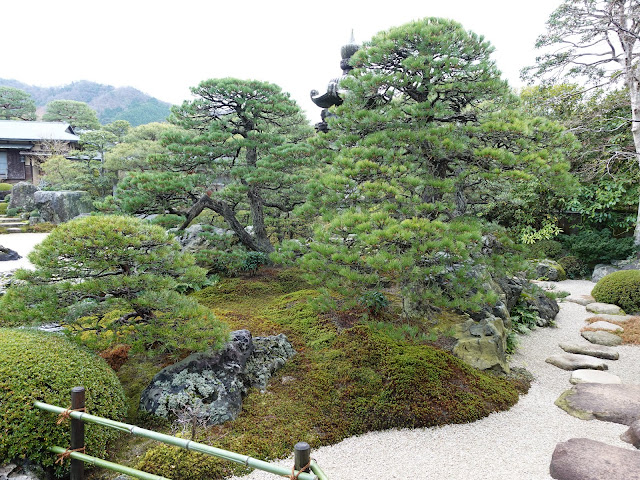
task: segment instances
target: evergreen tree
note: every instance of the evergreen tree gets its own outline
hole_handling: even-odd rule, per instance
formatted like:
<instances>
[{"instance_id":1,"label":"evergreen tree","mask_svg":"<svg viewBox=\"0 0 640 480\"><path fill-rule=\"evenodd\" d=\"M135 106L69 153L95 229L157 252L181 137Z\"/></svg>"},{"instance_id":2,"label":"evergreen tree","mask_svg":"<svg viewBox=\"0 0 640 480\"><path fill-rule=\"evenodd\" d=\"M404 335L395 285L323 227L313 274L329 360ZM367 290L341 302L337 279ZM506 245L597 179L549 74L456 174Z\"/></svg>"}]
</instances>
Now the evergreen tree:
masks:
<instances>
[{"instance_id":1,"label":"evergreen tree","mask_svg":"<svg viewBox=\"0 0 640 480\"><path fill-rule=\"evenodd\" d=\"M341 85L345 90L343 105L335 110L336 117L330 121L331 132L315 142L327 164L325 174L312 187L312 206L324 215L303 262L317 284L342 293L352 303L364 292L375 292L398 284L404 299L471 310L488 300L479 287L478 264L505 260L498 256L491 258L483 255L490 229L475 217L509 180L525 182L537 177L546 184L565 179L568 167L558 152L563 136L561 127L545 120L528 118L515 109L516 103L490 57L493 48L483 39L450 20L427 18L378 34L351 58L354 69Z\"/></svg>"},{"instance_id":2,"label":"evergreen tree","mask_svg":"<svg viewBox=\"0 0 640 480\"><path fill-rule=\"evenodd\" d=\"M83 102L68 100L54 100L47 104L45 113L43 116L43 121L62 122L67 122L74 128L81 130L92 130L101 128L96 112L87 104Z\"/></svg>"},{"instance_id":3,"label":"evergreen tree","mask_svg":"<svg viewBox=\"0 0 640 480\"><path fill-rule=\"evenodd\" d=\"M36 120L36 108L35 103L29 94L16 88L10 87L0 86L0 120L27 120L31 121Z\"/></svg>"}]
</instances>

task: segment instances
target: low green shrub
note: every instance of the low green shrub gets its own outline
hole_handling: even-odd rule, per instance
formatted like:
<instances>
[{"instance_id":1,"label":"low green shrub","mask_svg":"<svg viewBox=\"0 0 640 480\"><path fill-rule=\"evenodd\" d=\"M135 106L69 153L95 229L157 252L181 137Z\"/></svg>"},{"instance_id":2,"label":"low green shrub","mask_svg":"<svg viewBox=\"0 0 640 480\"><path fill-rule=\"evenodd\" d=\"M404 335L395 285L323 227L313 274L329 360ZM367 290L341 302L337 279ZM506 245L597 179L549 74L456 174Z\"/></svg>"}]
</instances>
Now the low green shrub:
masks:
<instances>
[{"instance_id":1,"label":"low green shrub","mask_svg":"<svg viewBox=\"0 0 640 480\"><path fill-rule=\"evenodd\" d=\"M560 239L571 255L576 257L586 264L591 267L599 263L608 263L612 260L627 258L635 252L633 242L633 238L629 237L615 238L607 228L599 231L593 230L583 230L574 235L561 235Z\"/></svg>"},{"instance_id":2,"label":"low green shrub","mask_svg":"<svg viewBox=\"0 0 640 480\"><path fill-rule=\"evenodd\" d=\"M179 227L185 220L185 217L173 214L166 214L162 215L159 215L147 221L154 225L158 225L166 229L175 228Z\"/></svg>"},{"instance_id":3,"label":"low green shrub","mask_svg":"<svg viewBox=\"0 0 640 480\"><path fill-rule=\"evenodd\" d=\"M0 191L11 191L13 186L13 185L6 183L0 183Z\"/></svg>"},{"instance_id":4,"label":"low green shrub","mask_svg":"<svg viewBox=\"0 0 640 480\"><path fill-rule=\"evenodd\" d=\"M547 258L552 259L556 259L562 254L563 246L560 242L553 240L548 240L542 239L526 247L528 258L544 259Z\"/></svg>"},{"instance_id":5,"label":"low green shrub","mask_svg":"<svg viewBox=\"0 0 640 480\"><path fill-rule=\"evenodd\" d=\"M624 270L622 271L614 272L602 278L592 290L592 296L599 302L614 304L620 307L628 313L635 313L640 312L640 270Z\"/></svg>"},{"instance_id":6,"label":"low green shrub","mask_svg":"<svg viewBox=\"0 0 640 480\"><path fill-rule=\"evenodd\" d=\"M560 265L562 266L565 271L567 278L572 279L579 279L587 277L589 275L590 269L586 263L576 256L572 255L568 255L557 260Z\"/></svg>"},{"instance_id":7,"label":"low green shrub","mask_svg":"<svg viewBox=\"0 0 640 480\"><path fill-rule=\"evenodd\" d=\"M18 216L19 212L19 209L15 208L8 208L6 211L6 215L9 217L14 217Z\"/></svg>"},{"instance_id":8,"label":"low green shrub","mask_svg":"<svg viewBox=\"0 0 640 480\"><path fill-rule=\"evenodd\" d=\"M7 213L8 203L4 202L0 202L0 215L4 215Z\"/></svg>"},{"instance_id":9,"label":"low green shrub","mask_svg":"<svg viewBox=\"0 0 640 480\"><path fill-rule=\"evenodd\" d=\"M73 344L63 336L22 329L0 328L0 464L27 458L32 462L39 464L59 478L68 473L69 462L54 468L55 455L47 451L48 446L69 447L69 423L56 424L56 415L39 410L32 405L35 400L65 407L69 406L71 387L84 386L86 390L86 410L92 414L121 421L125 414L125 400L122 388L114 372L102 359ZM95 425L86 427L86 453L104 458L107 442L117 435L116 431Z\"/></svg>"}]
</instances>

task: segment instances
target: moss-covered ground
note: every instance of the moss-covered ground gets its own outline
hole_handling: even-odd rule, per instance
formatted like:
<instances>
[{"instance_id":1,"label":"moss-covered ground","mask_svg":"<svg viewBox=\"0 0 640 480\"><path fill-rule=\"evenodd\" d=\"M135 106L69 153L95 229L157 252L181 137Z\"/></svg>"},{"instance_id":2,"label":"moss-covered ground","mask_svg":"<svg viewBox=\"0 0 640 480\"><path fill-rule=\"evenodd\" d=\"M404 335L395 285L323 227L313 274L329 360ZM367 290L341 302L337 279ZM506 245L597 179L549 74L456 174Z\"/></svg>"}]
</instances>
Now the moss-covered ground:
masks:
<instances>
[{"instance_id":1,"label":"moss-covered ground","mask_svg":"<svg viewBox=\"0 0 640 480\"><path fill-rule=\"evenodd\" d=\"M256 336L285 333L298 353L272 379L266 391L252 391L244 401L242 413L236 421L209 428L199 427L195 439L214 446L267 460L289 456L296 442L307 441L313 448L338 442L346 437L374 430L471 422L499 410L507 409L518 400L518 391L514 383L473 369L435 345L447 344L428 322L407 324L391 313L362 321L360 312L317 314L312 305L317 292L309 288L294 270L264 269L256 277L227 279L192 295L210 308L233 329L247 328ZM243 472L243 467L213 458L162 445L151 446L147 443L123 439L111 459L171 478L192 479L216 479ZM137 414L137 400L142 389L162 365L162 359L131 358L120 370L119 375L129 396L130 422L171 432L170 425L154 422Z\"/></svg>"}]
</instances>

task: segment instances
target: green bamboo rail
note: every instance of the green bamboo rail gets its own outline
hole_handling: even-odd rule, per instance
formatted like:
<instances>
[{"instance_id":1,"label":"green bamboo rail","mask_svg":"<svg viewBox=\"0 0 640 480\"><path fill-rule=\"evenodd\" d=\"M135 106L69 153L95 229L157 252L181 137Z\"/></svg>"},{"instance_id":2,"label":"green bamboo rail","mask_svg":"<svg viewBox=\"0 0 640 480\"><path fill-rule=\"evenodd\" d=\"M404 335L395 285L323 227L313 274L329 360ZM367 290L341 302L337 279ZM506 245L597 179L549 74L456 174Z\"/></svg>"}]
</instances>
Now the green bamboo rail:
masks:
<instances>
[{"instance_id":1,"label":"green bamboo rail","mask_svg":"<svg viewBox=\"0 0 640 480\"><path fill-rule=\"evenodd\" d=\"M291 470L280 466L244 455L214 447L204 444L156 432L132 425L96 416L86 413L85 412L68 412L71 418L112 428L138 436L151 439L182 448L187 450L214 456L252 468L283 476L291 476ZM312 474L304 472L299 473L298 480L329 480L316 463L312 462L310 467L314 473ZM59 414L68 410L67 409L37 401L33 405L42 410Z\"/></svg>"},{"instance_id":2,"label":"green bamboo rail","mask_svg":"<svg viewBox=\"0 0 640 480\"><path fill-rule=\"evenodd\" d=\"M86 463L92 464L98 467L104 468L121 473L144 480L170 480L165 477L148 473L111 462L95 457L78 452L71 452L67 454L73 459L76 459ZM54 453L59 454L65 453L66 449L56 446L48 447L48 450Z\"/></svg>"}]
</instances>

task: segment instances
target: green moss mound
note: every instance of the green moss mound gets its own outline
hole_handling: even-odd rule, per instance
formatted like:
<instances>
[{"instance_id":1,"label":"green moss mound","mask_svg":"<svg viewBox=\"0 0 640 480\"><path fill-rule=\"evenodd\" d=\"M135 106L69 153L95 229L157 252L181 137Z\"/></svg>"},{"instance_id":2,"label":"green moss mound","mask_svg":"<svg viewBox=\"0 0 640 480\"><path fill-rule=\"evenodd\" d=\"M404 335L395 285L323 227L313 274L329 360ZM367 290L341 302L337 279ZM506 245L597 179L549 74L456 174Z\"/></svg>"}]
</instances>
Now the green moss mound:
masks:
<instances>
[{"instance_id":1,"label":"green moss mound","mask_svg":"<svg viewBox=\"0 0 640 480\"><path fill-rule=\"evenodd\" d=\"M620 306L626 313L635 313L640 312L640 270L624 270L622 271L614 272L602 278L592 290L592 296L599 302L614 304Z\"/></svg>"},{"instance_id":2,"label":"green moss mound","mask_svg":"<svg viewBox=\"0 0 640 480\"><path fill-rule=\"evenodd\" d=\"M4 202L0 202L0 215L6 215L7 210L8 206L8 203Z\"/></svg>"},{"instance_id":3,"label":"green moss mound","mask_svg":"<svg viewBox=\"0 0 640 480\"><path fill-rule=\"evenodd\" d=\"M6 183L0 183L0 191L8 191L12 190L13 185Z\"/></svg>"},{"instance_id":4,"label":"green moss mound","mask_svg":"<svg viewBox=\"0 0 640 480\"><path fill-rule=\"evenodd\" d=\"M68 473L69 461L62 467L53 467L56 457L46 450L47 446L69 447L69 424L56 425L57 415L39 410L32 405L35 400L64 407L70 406L70 391L75 386L84 386L86 390L86 408L89 413L118 420L125 415L125 402L123 390L115 374L103 360L78 347L62 336L21 329L0 328L0 465L13 460L27 458L53 472L55 476L61 477ZM85 427L87 454L104 458L107 442L115 437L116 431L88 423Z\"/></svg>"},{"instance_id":5,"label":"green moss mound","mask_svg":"<svg viewBox=\"0 0 640 480\"><path fill-rule=\"evenodd\" d=\"M507 409L517 401L518 393L512 382L475 370L446 352L424 343L396 340L368 323L357 322L347 326L338 317L316 314L311 301L320 294L312 289L293 291L267 298L259 294L265 282L280 291L296 285L295 276L278 275L269 282L263 279L244 283L243 289L235 278L193 295L216 311L232 309L221 313L233 328L249 328L256 336L284 332L298 353L273 378L266 393L253 392L244 400L242 413L237 420L199 433L200 441L213 442L216 446L266 460L289 456L296 442L307 441L313 448L336 443L348 437L375 430L422 427L475 421L495 411ZM139 469L186 480L205 478L216 479L247 472L244 468L224 461L163 446L158 446L149 450L137 465Z\"/></svg>"}]
</instances>

